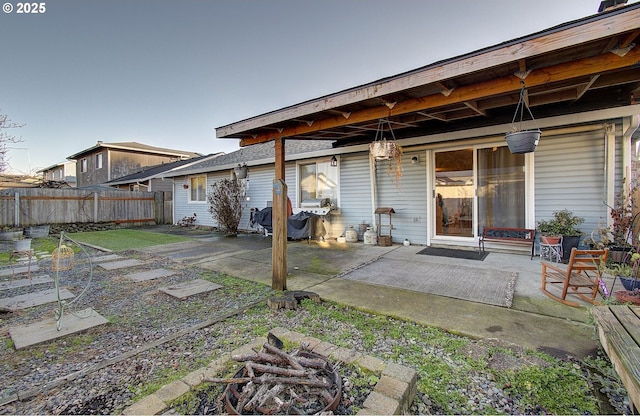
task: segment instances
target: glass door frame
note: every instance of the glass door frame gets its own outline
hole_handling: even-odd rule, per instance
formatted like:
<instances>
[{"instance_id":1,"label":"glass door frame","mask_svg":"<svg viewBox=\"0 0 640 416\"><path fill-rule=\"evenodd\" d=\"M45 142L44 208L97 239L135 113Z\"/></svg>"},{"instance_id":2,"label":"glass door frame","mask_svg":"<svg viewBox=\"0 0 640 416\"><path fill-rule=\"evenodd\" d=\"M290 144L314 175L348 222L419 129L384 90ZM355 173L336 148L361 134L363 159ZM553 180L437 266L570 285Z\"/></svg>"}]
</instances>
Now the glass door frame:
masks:
<instances>
[{"instance_id":1,"label":"glass door frame","mask_svg":"<svg viewBox=\"0 0 640 416\"><path fill-rule=\"evenodd\" d=\"M428 172L427 178L427 195L432 195L427 207L427 212L429 220L429 226L427 238L427 245L431 245L432 242L445 243L451 243L459 245L469 245L470 242L477 246L479 236L478 235L478 150L496 146L499 147L506 147L504 140L490 142L462 144L457 146L439 146L426 150L427 155L426 159ZM473 218L472 222L473 236L469 237L440 235L436 235L436 211L435 207L436 199L435 168L436 168L435 157L436 153L460 150L465 149L473 149L473 196L472 200ZM525 190L525 218L526 228L535 228L534 187L534 153L529 153L524 155L524 164L525 176L524 180Z\"/></svg>"}]
</instances>

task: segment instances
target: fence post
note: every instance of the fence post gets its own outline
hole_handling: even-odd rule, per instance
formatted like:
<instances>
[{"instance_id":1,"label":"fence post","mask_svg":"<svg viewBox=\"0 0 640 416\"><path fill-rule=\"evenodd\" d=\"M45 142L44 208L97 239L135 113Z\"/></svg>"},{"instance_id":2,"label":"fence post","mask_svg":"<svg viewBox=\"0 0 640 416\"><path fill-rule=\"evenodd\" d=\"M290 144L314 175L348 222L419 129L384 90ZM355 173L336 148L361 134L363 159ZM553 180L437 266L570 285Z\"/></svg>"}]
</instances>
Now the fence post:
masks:
<instances>
[{"instance_id":1,"label":"fence post","mask_svg":"<svg viewBox=\"0 0 640 416\"><path fill-rule=\"evenodd\" d=\"M93 221L94 223L98 222L98 193L96 190L94 193L94 214Z\"/></svg>"},{"instance_id":2,"label":"fence post","mask_svg":"<svg viewBox=\"0 0 640 416\"><path fill-rule=\"evenodd\" d=\"M17 227L20 225L20 220L19 215L20 209L19 204L20 206L20 197L18 192L15 192L14 199L14 226Z\"/></svg>"},{"instance_id":3,"label":"fence post","mask_svg":"<svg viewBox=\"0 0 640 416\"><path fill-rule=\"evenodd\" d=\"M155 191L154 194L155 203L154 204L154 215L156 224L164 224L164 204L163 206L164 200L164 192L160 191Z\"/></svg>"}]
</instances>

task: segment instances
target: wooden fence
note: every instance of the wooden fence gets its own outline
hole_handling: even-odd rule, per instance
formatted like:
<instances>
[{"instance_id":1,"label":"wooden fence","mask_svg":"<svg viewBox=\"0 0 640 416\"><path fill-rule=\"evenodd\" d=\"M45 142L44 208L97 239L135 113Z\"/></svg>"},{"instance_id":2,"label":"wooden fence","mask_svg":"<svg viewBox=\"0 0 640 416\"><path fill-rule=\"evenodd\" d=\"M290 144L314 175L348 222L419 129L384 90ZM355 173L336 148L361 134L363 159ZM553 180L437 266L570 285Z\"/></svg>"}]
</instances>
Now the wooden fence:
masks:
<instances>
[{"instance_id":1,"label":"wooden fence","mask_svg":"<svg viewBox=\"0 0 640 416\"><path fill-rule=\"evenodd\" d=\"M109 190L54 189L36 188L14 188L0 191L0 227L28 226L32 225L53 224L113 222L120 223L165 223L162 193Z\"/></svg>"}]
</instances>

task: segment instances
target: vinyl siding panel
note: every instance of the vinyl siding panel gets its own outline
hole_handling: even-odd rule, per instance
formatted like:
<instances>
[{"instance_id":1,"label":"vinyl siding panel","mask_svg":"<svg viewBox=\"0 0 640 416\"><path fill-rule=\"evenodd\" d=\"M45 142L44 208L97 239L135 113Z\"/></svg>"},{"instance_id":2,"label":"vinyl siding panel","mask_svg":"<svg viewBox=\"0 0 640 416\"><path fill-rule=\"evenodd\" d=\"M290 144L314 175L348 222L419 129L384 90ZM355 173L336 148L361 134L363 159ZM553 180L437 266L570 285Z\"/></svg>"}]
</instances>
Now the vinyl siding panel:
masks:
<instances>
[{"instance_id":1,"label":"vinyl siding panel","mask_svg":"<svg viewBox=\"0 0 640 416\"><path fill-rule=\"evenodd\" d=\"M368 153L355 153L341 156L339 165L340 173L340 193L339 214L332 214L330 218L331 222L330 227L332 236L336 237L344 234L349 225L353 225L357 232L361 223L372 225L371 191L368 156ZM361 233L358 237L362 238Z\"/></svg>"},{"instance_id":2,"label":"vinyl siding panel","mask_svg":"<svg viewBox=\"0 0 640 416\"><path fill-rule=\"evenodd\" d=\"M588 234L597 227L599 222L606 221L607 211L605 204L605 154L604 131L585 134L551 138L545 139L543 135L535 153L535 202L536 224L539 220L551 218L554 211L565 209L572 211L577 215L585 218L585 222L580 227L582 232Z\"/></svg>"},{"instance_id":3,"label":"vinyl siding panel","mask_svg":"<svg viewBox=\"0 0 640 416\"><path fill-rule=\"evenodd\" d=\"M428 220L427 215L427 174L424 162L424 153L404 153L402 157L403 174L397 184L395 177L387 172L388 161L378 162L377 172L378 188L378 202L377 207L392 207L396 213L392 217L391 221L393 225L392 236L393 243L402 243L405 238L416 244L426 244ZM380 221L383 226L380 233L388 235L389 215L382 215ZM411 158L416 154L423 163L411 164Z\"/></svg>"}]
</instances>

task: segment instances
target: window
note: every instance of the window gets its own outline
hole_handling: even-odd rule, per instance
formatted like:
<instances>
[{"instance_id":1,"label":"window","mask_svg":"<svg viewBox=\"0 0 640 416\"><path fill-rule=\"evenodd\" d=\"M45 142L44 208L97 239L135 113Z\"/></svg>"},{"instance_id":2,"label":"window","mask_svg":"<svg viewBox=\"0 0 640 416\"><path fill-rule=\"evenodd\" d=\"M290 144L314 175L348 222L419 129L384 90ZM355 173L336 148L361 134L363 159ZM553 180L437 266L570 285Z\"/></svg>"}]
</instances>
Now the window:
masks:
<instances>
[{"instance_id":1,"label":"window","mask_svg":"<svg viewBox=\"0 0 640 416\"><path fill-rule=\"evenodd\" d=\"M88 161L86 158L82 158L80 162L80 172L87 172L88 165Z\"/></svg>"},{"instance_id":2,"label":"window","mask_svg":"<svg viewBox=\"0 0 640 416\"><path fill-rule=\"evenodd\" d=\"M96 153L95 164L95 169L101 169L103 165L103 155L102 153L98 153L97 155Z\"/></svg>"},{"instance_id":3,"label":"window","mask_svg":"<svg viewBox=\"0 0 640 416\"><path fill-rule=\"evenodd\" d=\"M299 164L299 202L309 199L320 199L329 198L333 206L338 206L338 199L339 191L338 187L339 179L339 170L336 166L331 167L331 160L326 160L308 163L303 163Z\"/></svg>"},{"instance_id":4,"label":"window","mask_svg":"<svg viewBox=\"0 0 640 416\"><path fill-rule=\"evenodd\" d=\"M202 202L206 201L206 176L199 176L195 177L190 177L190 184L189 189L190 191L189 196L190 196L189 200L192 202Z\"/></svg>"}]
</instances>

